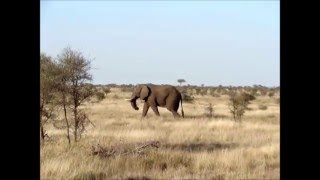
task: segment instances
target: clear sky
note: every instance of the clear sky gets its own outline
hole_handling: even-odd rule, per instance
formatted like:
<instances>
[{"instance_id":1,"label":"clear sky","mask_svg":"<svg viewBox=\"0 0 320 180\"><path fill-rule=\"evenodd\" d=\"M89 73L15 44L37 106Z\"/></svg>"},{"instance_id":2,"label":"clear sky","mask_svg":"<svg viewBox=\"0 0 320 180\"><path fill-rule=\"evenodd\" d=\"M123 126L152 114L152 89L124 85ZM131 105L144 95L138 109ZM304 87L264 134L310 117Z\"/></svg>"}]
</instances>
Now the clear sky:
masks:
<instances>
[{"instance_id":1,"label":"clear sky","mask_svg":"<svg viewBox=\"0 0 320 180\"><path fill-rule=\"evenodd\" d=\"M168 84L177 85L177 79L181 78L187 80L185 84L198 85L230 85L241 86L258 84L266 86L279 86L280 82L280 14L279 1L266 0L264 1L131 1L41 1L40 25L41 29L40 40L41 51L54 57L61 52L63 48L69 46L82 52L89 58L93 58L92 67L93 83L106 84L112 83L121 84L151 83L158 84Z\"/></svg>"}]
</instances>

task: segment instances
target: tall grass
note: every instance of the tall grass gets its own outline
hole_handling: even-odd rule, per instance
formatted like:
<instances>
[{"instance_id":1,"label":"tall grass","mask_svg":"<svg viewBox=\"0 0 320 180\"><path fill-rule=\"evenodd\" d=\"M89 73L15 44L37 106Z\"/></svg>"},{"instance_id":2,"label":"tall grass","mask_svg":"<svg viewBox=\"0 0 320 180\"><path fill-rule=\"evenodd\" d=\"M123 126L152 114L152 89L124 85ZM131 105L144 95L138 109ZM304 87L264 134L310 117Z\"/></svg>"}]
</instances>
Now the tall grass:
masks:
<instances>
[{"instance_id":1,"label":"tall grass","mask_svg":"<svg viewBox=\"0 0 320 180\"><path fill-rule=\"evenodd\" d=\"M87 103L82 108L87 112L90 119L96 126L89 128L78 143L74 143L69 146L65 137L65 130L57 129L52 126L47 126L47 133L51 136L52 140L41 145L40 158L41 179L154 179L279 179L280 158L279 147L279 105L271 98L267 96L260 96L250 104L251 110L245 114L241 123L232 122L228 107L228 96L224 95L217 97L196 95L193 104L187 103L183 104L186 118L182 119L173 119L172 114L164 108L158 108L162 117L156 117L150 109L146 119L140 119L143 104L138 101L139 111L133 110L128 102L123 99L130 97L130 92L123 92L119 89L112 89L105 99L98 103ZM133 147L137 144L148 141L160 141L160 147L156 149L150 149L140 156L132 155L121 155L105 158L91 155L91 146L98 144L105 147L129 146ZM203 115L203 111L209 102L214 104L216 117L208 118ZM261 111L258 106L262 104L268 104L268 109ZM120 98L112 98L115 94Z\"/></svg>"}]
</instances>

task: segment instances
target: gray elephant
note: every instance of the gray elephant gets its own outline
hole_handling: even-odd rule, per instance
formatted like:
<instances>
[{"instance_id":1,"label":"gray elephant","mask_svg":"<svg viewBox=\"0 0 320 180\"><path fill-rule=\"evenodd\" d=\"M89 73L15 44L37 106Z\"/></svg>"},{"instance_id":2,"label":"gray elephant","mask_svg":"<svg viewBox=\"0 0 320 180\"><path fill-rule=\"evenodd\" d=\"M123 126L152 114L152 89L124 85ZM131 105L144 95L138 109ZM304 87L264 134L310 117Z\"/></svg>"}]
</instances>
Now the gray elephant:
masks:
<instances>
[{"instance_id":1,"label":"gray elephant","mask_svg":"<svg viewBox=\"0 0 320 180\"><path fill-rule=\"evenodd\" d=\"M144 104L143 108L142 117L145 117L150 107L154 112L157 116L160 116L158 109L158 105L160 107L166 107L173 114L174 118L176 118L180 117L180 116L177 111L179 107L179 103L181 103L181 112L183 119L184 117L184 113L182 105L182 98L181 94L174 86L168 85L163 85L143 84L138 84L133 90L133 92L131 98L126 100L131 101L131 105L135 110L139 110L139 109L136 104L136 100L139 98L142 100L144 100Z\"/></svg>"}]
</instances>

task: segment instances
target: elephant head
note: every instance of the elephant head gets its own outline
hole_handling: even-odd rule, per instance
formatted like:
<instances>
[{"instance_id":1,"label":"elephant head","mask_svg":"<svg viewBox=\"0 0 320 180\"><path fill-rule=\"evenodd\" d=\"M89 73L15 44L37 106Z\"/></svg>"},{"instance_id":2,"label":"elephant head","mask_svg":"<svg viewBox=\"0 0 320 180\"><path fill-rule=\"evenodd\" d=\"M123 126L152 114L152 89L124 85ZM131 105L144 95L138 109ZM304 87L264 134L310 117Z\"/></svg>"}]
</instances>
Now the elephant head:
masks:
<instances>
[{"instance_id":1,"label":"elephant head","mask_svg":"<svg viewBox=\"0 0 320 180\"><path fill-rule=\"evenodd\" d=\"M139 110L139 109L136 104L136 101L139 97L142 100L146 100L146 99L150 94L150 88L146 85L137 85L133 90L133 91L132 95L130 99L131 105L135 110Z\"/></svg>"}]
</instances>

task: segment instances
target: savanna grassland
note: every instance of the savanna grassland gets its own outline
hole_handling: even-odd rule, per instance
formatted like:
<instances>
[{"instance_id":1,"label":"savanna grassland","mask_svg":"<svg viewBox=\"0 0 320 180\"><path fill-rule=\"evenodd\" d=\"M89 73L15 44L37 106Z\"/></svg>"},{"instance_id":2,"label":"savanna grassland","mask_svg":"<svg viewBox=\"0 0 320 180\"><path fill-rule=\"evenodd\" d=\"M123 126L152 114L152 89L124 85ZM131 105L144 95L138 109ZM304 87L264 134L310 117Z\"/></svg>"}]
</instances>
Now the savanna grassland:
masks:
<instances>
[{"instance_id":1,"label":"savanna grassland","mask_svg":"<svg viewBox=\"0 0 320 180\"><path fill-rule=\"evenodd\" d=\"M258 96L252 101L244 115L241 123L233 121L228 105L229 101L229 95L222 95L215 97L208 95L196 95L193 103L183 103L185 119L174 119L171 113L164 108L158 108L162 117L156 117L152 110L149 111L146 119L140 119L143 103L137 100L140 111L135 111L125 99L130 97L131 93L122 91L118 88L113 88L101 102L87 102L81 107L87 114L94 126L90 125L77 143L72 142L69 147L66 137L66 130L57 128L51 124L46 125L46 132L51 137L40 145L40 172L41 179L156 179L280 179L280 128L279 93L275 93L274 97L264 96ZM134 149L142 143L158 140L159 148L149 148L144 150L142 154L131 153L105 157L92 154L92 147L98 144L102 147L109 147ZM213 104L214 116L210 118L203 115L205 110L209 103ZM180 107L177 112L181 113Z\"/></svg>"}]
</instances>

